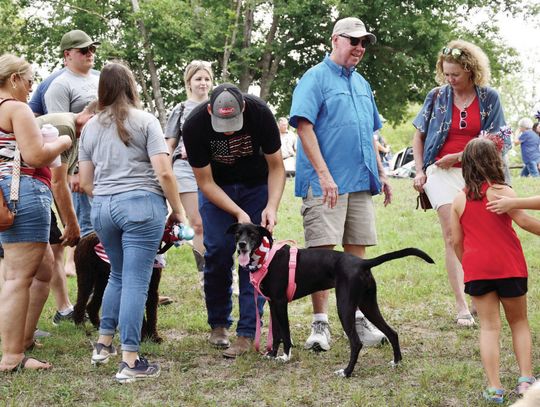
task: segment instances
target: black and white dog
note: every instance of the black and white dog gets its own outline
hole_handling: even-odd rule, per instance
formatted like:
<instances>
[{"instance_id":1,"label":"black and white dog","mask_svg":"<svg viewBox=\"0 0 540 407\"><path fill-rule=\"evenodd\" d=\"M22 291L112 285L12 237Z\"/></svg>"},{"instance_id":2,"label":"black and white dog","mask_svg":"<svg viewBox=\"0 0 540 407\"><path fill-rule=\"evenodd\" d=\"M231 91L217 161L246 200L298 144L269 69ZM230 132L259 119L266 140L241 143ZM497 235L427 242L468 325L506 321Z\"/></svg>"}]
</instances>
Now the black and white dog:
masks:
<instances>
[{"instance_id":1,"label":"black and white dog","mask_svg":"<svg viewBox=\"0 0 540 407\"><path fill-rule=\"evenodd\" d=\"M434 263L431 257L419 249L409 248L387 253L372 259L362 259L350 254L326 249L299 249L297 254L295 279L296 289L292 300L298 299L318 291L335 288L338 314L344 330L350 342L350 358L347 367L336 372L345 377L350 377L357 361L362 345L355 328L355 312L358 307L371 323L385 334L392 346L394 355L393 364L400 362L402 358L397 334L386 322L380 312L377 301L375 280L371 272L371 268L391 260L413 255L421 258L430 263ZM272 322L273 346L267 356L277 358L280 342L284 343L284 355L278 358L287 362L291 356L291 340L287 309L288 302L286 293L288 285L289 261L290 245L285 245L277 251L268 266L268 271L260 286L262 292L269 300ZM273 243L271 234L263 227L251 224L237 224L230 225L227 233L235 234L236 248L240 265L247 265L259 261L260 248L263 244L263 237L267 238L271 247Z\"/></svg>"}]
</instances>

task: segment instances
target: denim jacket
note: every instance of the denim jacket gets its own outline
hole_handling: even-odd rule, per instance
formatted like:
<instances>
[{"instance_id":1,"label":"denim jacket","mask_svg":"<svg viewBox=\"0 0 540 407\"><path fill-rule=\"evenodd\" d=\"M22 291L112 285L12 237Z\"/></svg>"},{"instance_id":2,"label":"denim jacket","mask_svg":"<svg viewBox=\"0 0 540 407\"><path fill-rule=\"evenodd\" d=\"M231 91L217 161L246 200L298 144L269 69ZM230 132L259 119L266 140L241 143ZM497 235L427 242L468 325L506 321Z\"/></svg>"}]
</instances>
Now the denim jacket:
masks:
<instances>
[{"instance_id":1,"label":"denim jacket","mask_svg":"<svg viewBox=\"0 0 540 407\"><path fill-rule=\"evenodd\" d=\"M453 92L450 85L444 85L440 87L432 89L427 95L421 110L413 121L415 128L425 135L423 159L424 163L423 168L425 170L430 165L434 163L437 155L446 141L451 124L452 118ZM481 130L491 133L498 133L506 124L498 93L493 88L474 86L479 100L481 121ZM505 140L505 145L511 145L511 141L509 138Z\"/></svg>"}]
</instances>

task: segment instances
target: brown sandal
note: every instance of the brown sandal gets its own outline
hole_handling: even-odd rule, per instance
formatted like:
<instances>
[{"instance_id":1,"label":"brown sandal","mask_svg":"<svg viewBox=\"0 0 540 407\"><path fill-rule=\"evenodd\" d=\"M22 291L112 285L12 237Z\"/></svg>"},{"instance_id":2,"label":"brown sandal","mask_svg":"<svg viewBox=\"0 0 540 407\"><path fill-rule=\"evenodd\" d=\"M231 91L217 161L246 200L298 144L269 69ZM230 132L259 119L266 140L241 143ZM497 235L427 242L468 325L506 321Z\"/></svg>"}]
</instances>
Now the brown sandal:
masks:
<instances>
[{"instance_id":1,"label":"brown sandal","mask_svg":"<svg viewBox=\"0 0 540 407\"><path fill-rule=\"evenodd\" d=\"M15 367L10 370L7 370L12 373L13 373L28 369L29 370L48 370L52 368L52 365L47 362L42 361L32 357L27 357L25 356ZM36 367L38 368L27 367L27 365L30 360L33 360L38 362L44 364L48 365L48 367Z\"/></svg>"}]
</instances>

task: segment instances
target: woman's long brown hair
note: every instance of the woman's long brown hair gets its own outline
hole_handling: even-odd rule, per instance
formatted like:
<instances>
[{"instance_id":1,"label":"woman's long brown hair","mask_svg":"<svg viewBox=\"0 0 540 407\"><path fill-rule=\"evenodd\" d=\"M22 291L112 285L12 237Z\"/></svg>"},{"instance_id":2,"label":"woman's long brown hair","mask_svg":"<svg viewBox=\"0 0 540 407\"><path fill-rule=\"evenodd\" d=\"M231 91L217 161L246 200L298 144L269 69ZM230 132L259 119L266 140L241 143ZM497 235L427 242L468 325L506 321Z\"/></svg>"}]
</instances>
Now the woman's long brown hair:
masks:
<instances>
[{"instance_id":1,"label":"woman's long brown hair","mask_svg":"<svg viewBox=\"0 0 540 407\"><path fill-rule=\"evenodd\" d=\"M127 147L131 137L125 126L125 122L128 117L130 108L134 108L139 109L141 106L134 77L129 68L120 62L112 62L105 65L101 72L98 88L98 103L101 116L115 122L118 134L120 138Z\"/></svg>"},{"instance_id":2,"label":"woman's long brown hair","mask_svg":"<svg viewBox=\"0 0 540 407\"><path fill-rule=\"evenodd\" d=\"M466 186L466 190L467 198L473 200L481 200L483 196L481 189L484 182L488 182L488 184L506 184L504 173L504 163L501 154L494 143L487 139L475 138L468 143L463 153L462 162L462 171Z\"/></svg>"}]
</instances>

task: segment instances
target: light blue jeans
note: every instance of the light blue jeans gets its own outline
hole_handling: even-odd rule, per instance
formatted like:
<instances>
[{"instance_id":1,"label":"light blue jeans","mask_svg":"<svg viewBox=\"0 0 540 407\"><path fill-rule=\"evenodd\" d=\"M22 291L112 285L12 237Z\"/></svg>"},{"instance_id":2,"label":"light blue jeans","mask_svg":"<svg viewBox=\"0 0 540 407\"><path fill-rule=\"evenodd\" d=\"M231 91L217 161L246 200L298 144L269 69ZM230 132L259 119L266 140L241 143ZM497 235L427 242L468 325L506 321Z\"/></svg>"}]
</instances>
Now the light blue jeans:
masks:
<instances>
[{"instance_id":1,"label":"light blue jeans","mask_svg":"<svg viewBox=\"0 0 540 407\"><path fill-rule=\"evenodd\" d=\"M163 196L143 190L136 190L112 195L93 196L91 215L92 225L105 249L111 264L111 271L102 304L102 315L99 332L102 335L113 335L119 326L122 351L138 352L140 345L142 323L154 258L162 238L167 214L167 207Z\"/></svg>"}]
</instances>

